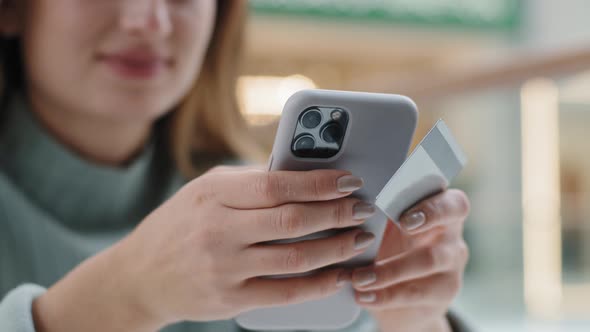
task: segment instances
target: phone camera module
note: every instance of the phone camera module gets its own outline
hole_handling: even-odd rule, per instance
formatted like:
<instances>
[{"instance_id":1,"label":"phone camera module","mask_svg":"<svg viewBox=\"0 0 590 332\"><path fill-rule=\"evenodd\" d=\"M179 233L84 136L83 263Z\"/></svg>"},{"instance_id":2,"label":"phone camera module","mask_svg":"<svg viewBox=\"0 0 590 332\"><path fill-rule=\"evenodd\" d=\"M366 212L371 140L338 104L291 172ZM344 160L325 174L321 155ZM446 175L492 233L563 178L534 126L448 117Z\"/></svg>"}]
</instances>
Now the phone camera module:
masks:
<instances>
[{"instance_id":1,"label":"phone camera module","mask_svg":"<svg viewBox=\"0 0 590 332\"><path fill-rule=\"evenodd\" d=\"M305 112L301 118L301 123L305 128L310 129L316 128L321 122L322 120L322 116L321 112L317 109L313 108L315 109L310 109Z\"/></svg>"},{"instance_id":2,"label":"phone camera module","mask_svg":"<svg viewBox=\"0 0 590 332\"><path fill-rule=\"evenodd\" d=\"M291 143L291 151L294 156L301 158L312 158L325 159L330 158L338 154L341 149L348 126L349 117L346 111L338 107L322 106L313 105L306 108L301 111L296 122L295 130Z\"/></svg>"}]
</instances>

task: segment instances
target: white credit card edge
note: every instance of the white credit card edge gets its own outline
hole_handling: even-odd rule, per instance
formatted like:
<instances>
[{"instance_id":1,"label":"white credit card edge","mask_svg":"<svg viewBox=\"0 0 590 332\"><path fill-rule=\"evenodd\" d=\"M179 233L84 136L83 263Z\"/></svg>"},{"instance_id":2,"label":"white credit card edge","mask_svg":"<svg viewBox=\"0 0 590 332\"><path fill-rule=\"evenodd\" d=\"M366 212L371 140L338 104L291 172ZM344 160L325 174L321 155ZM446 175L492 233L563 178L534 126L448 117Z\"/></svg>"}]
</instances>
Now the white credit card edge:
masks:
<instances>
[{"instance_id":1,"label":"white credit card edge","mask_svg":"<svg viewBox=\"0 0 590 332\"><path fill-rule=\"evenodd\" d=\"M385 188L381 192L375 203L391 220L398 220L400 214L417 201L424 197L443 190L448 186L448 182L442 172L424 149L419 145L407 162L406 167L401 167Z\"/></svg>"},{"instance_id":2,"label":"white credit card edge","mask_svg":"<svg viewBox=\"0 0 590 332\"><path fill-rule=\"evenodd\" d=\"M436 163L431 159L429 154L423 149L422 144L429 136L435 128L437 128L459 162L460 166L459 172L465 166L467 159L465 154L442 119L439 119L410 155L386 184L377 196L375 203L390 219L397 220L402 213L421 199L442 190L446 189L452 179L446 179L442 171Z\"/></svg>"},{"instance_id":3,"label":"white credit card edge","mask_svg":"<svg viewBox=\"0 0 590 332\"><path fill-rule=\"evenodd\" d=\"M420 142L409 155L399 168L394 174L388 181L377 196L375 200L379 200L379 198L383 193L385 189L389 186L391 182L393 182L396 176L400 169L404 168L404 167L412 158L415 153L425 140L441 122L446 127L443 120L439 119L436 123L428 132L422 139Z\"/></svg>"},{"instance_id":4,"label":"white credit card edge","mask_svg":"<svg viewBox=\"0 0 590 332\"><path fill-rule=\"evenodd\" d=\"M463 167L467 164L468 160L467 156L446 124L443 119L439 119L435 125L439 130L447 142L457 158L460 162Z\"/></svg>"},{"instance_id":5,"label":"white credit card edge","mask_svg":"<svg viewBox=\"0 0 590 332\"><path fill-rule=\"evenodd\" d=\"M386 194L386 189L390 187L395 180L396 176L400 170L402 170L405 166L409 162L419 149L417 149L421 146L419 144L410 154L409 156L402 164L394 174L387 182L376 197L376 202L379 201L382 196Z\"/></svg>"}]
</instances>

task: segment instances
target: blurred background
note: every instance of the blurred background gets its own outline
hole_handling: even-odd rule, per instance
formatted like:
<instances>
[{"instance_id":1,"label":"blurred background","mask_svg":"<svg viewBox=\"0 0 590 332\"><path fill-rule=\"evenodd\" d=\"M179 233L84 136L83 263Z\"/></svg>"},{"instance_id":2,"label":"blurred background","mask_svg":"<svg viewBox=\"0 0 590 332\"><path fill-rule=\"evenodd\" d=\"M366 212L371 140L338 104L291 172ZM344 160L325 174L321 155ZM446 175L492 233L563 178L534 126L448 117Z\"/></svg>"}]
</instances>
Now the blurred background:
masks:
<instances>
[{"instance_id":1,"label":"blurred background","mask_svg":"<svg viewBox=\"0 0 590 332\"><path fill-rule=\"evenodd\" d=\"M239 80L238 97L249 120L270 135L286 99L301 88L318 88L406 94L414 99L421 110L416 142L420 140L438 118L444 118L466 150L471 162L454 184L468 193L472 201L472 212L466 225L465 236L471 248L471 258L465 275L465 286L455 304L459 312L482 331L590 331L590 171L590 81L590 0L250 0L251 18L248 28L243 76Z\"/></svg>"}]
</instances>

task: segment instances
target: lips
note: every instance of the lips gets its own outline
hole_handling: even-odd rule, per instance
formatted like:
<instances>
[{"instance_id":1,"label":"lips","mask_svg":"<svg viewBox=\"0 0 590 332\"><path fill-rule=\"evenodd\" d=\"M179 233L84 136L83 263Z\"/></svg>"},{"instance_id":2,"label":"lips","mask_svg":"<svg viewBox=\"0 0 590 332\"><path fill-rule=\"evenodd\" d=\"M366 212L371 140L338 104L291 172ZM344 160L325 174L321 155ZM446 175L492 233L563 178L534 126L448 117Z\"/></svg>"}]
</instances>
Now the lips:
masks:
<instances>
[{"instance_id":1,"label":"lips","mask_svg":"<svg viewBox=\"0 0 590 332\"><path fill-rule=\"evenodd\" d=\"M99 61L107 65L110 69L123 78L141 80L152 79L156 77L168 67L172 65L172 62L169 57L158 54L155 52L147 50L128 50L121 52L106 53L98 56Z\"/></svg>"}]
</instances>

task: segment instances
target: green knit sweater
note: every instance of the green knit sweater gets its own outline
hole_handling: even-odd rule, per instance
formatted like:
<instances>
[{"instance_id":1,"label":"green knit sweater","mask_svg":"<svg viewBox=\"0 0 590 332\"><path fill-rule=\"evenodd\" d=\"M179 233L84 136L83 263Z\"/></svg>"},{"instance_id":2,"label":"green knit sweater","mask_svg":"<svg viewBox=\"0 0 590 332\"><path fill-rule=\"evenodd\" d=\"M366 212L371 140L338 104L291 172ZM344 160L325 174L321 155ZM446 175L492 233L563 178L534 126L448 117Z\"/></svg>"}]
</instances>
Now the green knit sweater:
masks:
<instances>
[{"instance_id":1,"label":"green knit sweater","mask_svg":"<svg viewBox=\"0 0 590 332\"><path fill-rule=\"evenodd\" d=\"M125 167L117 168L94 164L83 159L63 146L48 133L29 110L23 99L15 98L8 109L0 111L4 115L0 135L0 332L35 332L31 312L31 302L82 261L119 240L149 213L181 187L185 180L165 162L156 139L152 139L139 156ZM165 331L177 332L184 331L207 332L242 331L233 320L194 323L182 323L167 327ZM372 331L376 329L375 321L364 310L359 319L351 326L343 331Z\"/></svg>"}]
</instances>

